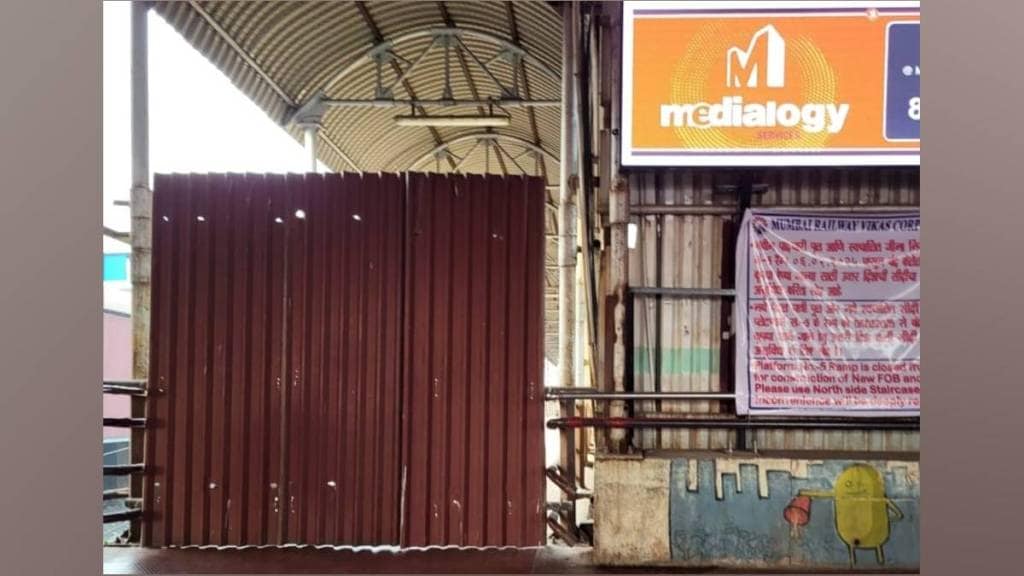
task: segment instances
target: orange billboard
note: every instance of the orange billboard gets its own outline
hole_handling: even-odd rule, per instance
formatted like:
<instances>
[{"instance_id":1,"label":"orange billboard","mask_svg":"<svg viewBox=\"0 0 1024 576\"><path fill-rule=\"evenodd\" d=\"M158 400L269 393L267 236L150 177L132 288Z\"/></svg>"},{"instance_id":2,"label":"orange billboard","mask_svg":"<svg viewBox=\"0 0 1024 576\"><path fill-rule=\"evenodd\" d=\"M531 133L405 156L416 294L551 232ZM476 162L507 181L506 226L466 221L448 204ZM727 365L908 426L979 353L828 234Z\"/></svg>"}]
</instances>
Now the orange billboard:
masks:
<instances>
[{"instance_id":1,"label":"orange billboard","mask_svg":"<svg viewBox=\"0 0 1024 576\"><path fill-rule=\"evenodd\" d=\"M624 2L623 34L622 163L628 166L912 165L920 164L920 2L734 1Z\"/></svg>"}]
</instances>

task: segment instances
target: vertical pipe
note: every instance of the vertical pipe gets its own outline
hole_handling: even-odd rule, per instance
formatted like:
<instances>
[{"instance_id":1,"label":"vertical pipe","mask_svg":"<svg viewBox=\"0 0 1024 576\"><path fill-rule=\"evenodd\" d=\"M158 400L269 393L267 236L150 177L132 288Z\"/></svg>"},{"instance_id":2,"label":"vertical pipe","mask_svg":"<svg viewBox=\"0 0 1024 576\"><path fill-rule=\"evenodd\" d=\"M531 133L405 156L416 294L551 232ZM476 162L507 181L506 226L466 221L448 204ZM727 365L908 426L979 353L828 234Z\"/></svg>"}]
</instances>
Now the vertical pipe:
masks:
<instances>
[{"instance_id":1,"label":"vertical pipe","mask_svg":"<svg viewBox=\"0 0 1024 576\"><path fill-rule=\"evenodd\" d=\"M608 97L611 103L610 119L611 137L609 148L611 184L609 191L609 223L611 230L611 249L610 278L615 298L615 308L613 313L614 331L614 341L612 353L613 367L612 379L614 391L621 392L625 390L627 364L626 359L626 302L629 267L627 237L629 219L629 193L627 180L620 173L619 149L620 101L620 68L616 65L620 60L621 48L619 44L621 36L617 34L610 34L612 45L612 62L607 64L611 75L610 89L612 93ZM611 445L615 450L625 451L626 430L614 429L610 435ZM610 404L610 416L615 417L625 417L625 402L615 401Z\"/></svg>"},{"instance_id":2,"label":"vertical pipe","mask_svg":"<svg viewBox=\"0 0 1024 576\"><path fill-rule=\"evenodd\" d=\"M561 96L560 189L558 209L558 258L559 274L558 297L558 344L559 386L573 388L575 377L573 366L575 337L573 328L576 264L576 224L575 209L571 182L574 151L573 114L574 110L573 95L574 77L573 73L574 45L573 19L567 4L563 4L562 90ZM562 431L560 447L562 472L576 485L575 442L576 432ZM561 509L565 527L575 534L576 523L575 500L563 494L563 503L568 504ZM560 403L563 418L575 416L575 400Z\"/></svg>"},{"instance_id":3,"label":"vertical pipe","mask_svg":"<svg viewBox=\"0 0 1024 576\"><path fill-rule=\"evenodd\" d=\"M309 163L309 173L315 173L318 171L317 156L317 140L319 128L318 124L303 124L304 138L304 145Z\"/></svg>"},{"instance_id":4,"label":"vertical pipe","mask_svg":"<svg viewBox=\"0 0 1024 576\"><path fill-rule=\"evenodd\" d=\"M130 200L131 227L133 310L133 372L135 378L145 379L148 374L148 353L151 233L151 212L152 200L149 169L147 13L146 2L132 3L131 116L132 187Z\"/></svg>"},{"instance_id":5,"label":"vertical pipe","mask_svg":"<svg viewBox=\"0 0 1024 576\"><path fill-rule=\"evenodd\" d=\"M131 235L132 328L133 340L133 378L148 380L149 368L151 238L152 193L150 187L149 156L148 81L148 32L147 27L148 3L136 2L131 5L131 130L132 184L130 195ZM131 459L134 464L143 462L145 451L145 437L143 429L133 429L131 435ZM131 405L131 417L145 417L145 401L141 398L133 397ZM142 477L132 476L130 492L133 497L142 497ZM140 537L138 521L132 521L129 538L133 541Z\"/></svg>"},{"instance_id":6,"label":"vertical pipe","mask_svg":"<svg viewBox=\"0 0 1024 576\"><path fill-rule=\"evenodd\" d=\"M626 366L625 334L626 306L626 297L628 269L627 230L629 218L628 185L625 179L616 174L609 192L609 224L611 235L610 281L614 298L613 321L614 338L612 352L612 387L615 392L625 392ZM620 452L625 451L625 429L612 429L609 434L610 448L614 451ZM620 400L610 402L610 416L614 418L625 417L625 403Z\"/></svg>"},{"instance_id":7,"label":"vertical pipe","mask_svg":"<svg viewBox=\"0 0 1024 576\"><path fill-rule=\"evenodd\" d=\"M558 304L559 316L559 350L558 354L560 381L561 387L573 387L575 378L573 370L574 330L573 326L576 253L575 207L571 183L572 171L570 159L573 146L573 133L572 112L573 106L572 73L573 51L571 18L563 18L563 36L562 81L562 102L560 182L560 193L558 209L558 226L559 250L558 254L559 278Z\"/></svg>"}]
</instances>

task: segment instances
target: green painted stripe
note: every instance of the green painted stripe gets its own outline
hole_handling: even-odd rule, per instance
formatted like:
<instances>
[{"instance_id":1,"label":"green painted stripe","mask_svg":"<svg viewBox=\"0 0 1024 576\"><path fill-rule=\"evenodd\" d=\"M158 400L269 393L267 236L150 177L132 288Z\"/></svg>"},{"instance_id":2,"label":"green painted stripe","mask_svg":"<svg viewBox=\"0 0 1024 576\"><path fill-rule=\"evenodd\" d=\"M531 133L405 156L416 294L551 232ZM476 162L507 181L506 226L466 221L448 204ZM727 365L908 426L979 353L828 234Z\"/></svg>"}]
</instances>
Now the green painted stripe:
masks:
<instances>
[{"instance_id":1,"label":"green painted stripe","mask_svg":"<svg viewBox=\"0 0 1024 576\"><path fill-rule=\"evenodd\" d=\"M661 348L661 375L705 373L718 373L719 369L721 352L719 348ZM652 374L653 363L652 361L653 349L647 348L634 348L633 362L634 366L634 374L639 375Z\"/></svg>"}]
</instances>

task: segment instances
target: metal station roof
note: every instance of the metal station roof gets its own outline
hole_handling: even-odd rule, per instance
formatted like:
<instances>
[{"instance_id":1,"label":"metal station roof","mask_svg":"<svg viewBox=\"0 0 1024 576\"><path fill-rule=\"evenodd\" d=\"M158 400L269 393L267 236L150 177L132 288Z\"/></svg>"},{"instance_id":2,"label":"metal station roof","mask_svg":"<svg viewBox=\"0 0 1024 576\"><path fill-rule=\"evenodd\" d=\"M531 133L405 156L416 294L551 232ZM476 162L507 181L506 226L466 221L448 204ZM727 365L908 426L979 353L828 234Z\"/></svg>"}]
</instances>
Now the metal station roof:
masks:
<instances>
[{"instance_id":1,"label":"metal station roof","mask_svg":"<svg viewBox=\"0 0 1024 576\"><path fill-rule=\"evenodd\" d=\"M296 139L302 139L302 122L315 121L319 126L318 158L333 170L352 172L424 171L538 175L547 178L550 210L547 216L546 351L554 359L557 342L557 269L555 202L559 170L560 117L561 15L551 3L538 1L474 2L371 1L367 2L189 2L153 2L154 9L227 76L241 90ZM486 112L510 116L508 127L398 127L396 115L466 115Z\"/></svg>"}]
</instances>

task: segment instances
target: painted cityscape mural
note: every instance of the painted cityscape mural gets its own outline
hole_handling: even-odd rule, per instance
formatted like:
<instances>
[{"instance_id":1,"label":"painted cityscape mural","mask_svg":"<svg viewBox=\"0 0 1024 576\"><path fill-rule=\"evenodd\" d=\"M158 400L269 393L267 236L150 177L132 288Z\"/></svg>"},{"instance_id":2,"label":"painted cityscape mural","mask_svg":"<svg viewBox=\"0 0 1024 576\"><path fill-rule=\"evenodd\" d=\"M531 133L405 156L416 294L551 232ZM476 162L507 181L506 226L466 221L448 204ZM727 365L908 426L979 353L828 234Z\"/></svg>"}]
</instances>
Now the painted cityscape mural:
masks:
<instances>
[{"instance_id":1,"label":"painted cityscape mural","mask_svg":"<svg viewBox=\"0 0 1024 576\"><path fill-rule=\"evenodd\" d=\"M827 567L870 570L915 569L919 567L919 463L900 461L870 462L838 460L816 461L809 460L709 458L705 459L674 459L671 468L670 497L670 537L673 562L696 566Z\"/></svg>"}]
</instances>

